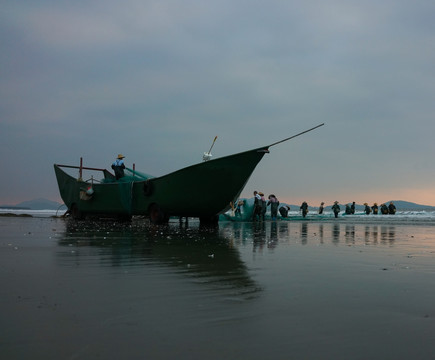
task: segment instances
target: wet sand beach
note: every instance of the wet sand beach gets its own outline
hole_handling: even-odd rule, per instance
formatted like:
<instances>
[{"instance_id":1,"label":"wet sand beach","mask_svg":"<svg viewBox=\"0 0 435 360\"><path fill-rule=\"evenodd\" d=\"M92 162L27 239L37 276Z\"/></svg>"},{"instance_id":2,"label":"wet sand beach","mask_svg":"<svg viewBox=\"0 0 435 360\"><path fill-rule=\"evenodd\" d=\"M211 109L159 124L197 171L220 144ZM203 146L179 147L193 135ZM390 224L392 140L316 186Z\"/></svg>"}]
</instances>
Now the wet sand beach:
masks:
<instances>
[{"instance_id":1,"label":"wet sand beach","mask_svg":"<svg viewBox=\"0 0 435 360\"><path fill-rule=\"evenodd\" d=\"M137 219L129 223L101 222L81 222L52 218L0 217L1 310L0 351L2 359L263 359L434 359L435 333L435 224L430 222L343 219L324 221L283 221L259 223L221 222L218 228L203 228L193 220L186 224L175 221L166 226L152 226L146 221Z\"/></svg>"}]
</instances>

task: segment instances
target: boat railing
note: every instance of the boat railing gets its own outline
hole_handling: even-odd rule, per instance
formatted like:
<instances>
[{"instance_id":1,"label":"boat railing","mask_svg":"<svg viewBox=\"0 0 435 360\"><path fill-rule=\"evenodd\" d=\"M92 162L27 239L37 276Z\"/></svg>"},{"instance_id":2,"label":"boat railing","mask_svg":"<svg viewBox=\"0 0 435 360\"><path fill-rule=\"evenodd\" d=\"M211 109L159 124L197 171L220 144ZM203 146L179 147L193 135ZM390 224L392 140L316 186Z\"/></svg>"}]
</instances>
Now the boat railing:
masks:
<instances>
[{"instance_id":1,"label":"boat railing","mask_svg":"<svg viewBox=\"0 0 435 360\"><path fill-rule=\"evenodd\" d=\"M114 178L116 177L112 174L106 169L90 167L87 167L83 166L83 159L81 156L80 160L80 164L79 166L69 165L59 164L55 164L59 167L77 169L79 170L79 175L78 179L79 181L83 181L83 170L96 171L101 171L103 174L105 179L110 178ZM85 182L94 181L102 182L103 181L99 181L92 177L91 179L85 181Z\"/></svg>"},{"instance_id":2,"label":"boat railing","mask_svg":"<svg viewBox=\"0 0 435 360\"><path fill-rule=\"evenodd\" d=\"M72 165L56 164L56 166L64 168L77 169L79 170L78 181L83 181L87 183L92 183L96 182L101 183L111 183L117 181L114 174L107 170L107 169L91 167L83 166L83 158L80 158L80 165L78 166ZM133 164L133 169L125 168L126 176L122 178L121 182L128 182L146 180L154 177L154 176L140 172L135 169L135 164ZM98 180L93 176L87 180L83 180L83 170L102 172L104 177L102 180Z\"/></svg>"},{"instance_id":3,"label":"boat railing","mask_svg":"<svg viewBox=\"0 0 435 360\"><path fill-rule=\"evenodd\" d=\"M89 182L92 183L96 182L97 183L102 183L105 181L101 180L100 180L93 178L93 175L91 178L87 180L83 180L84 182L89 183Z\"/></svg>"},{"instance_id":4,"label":"boat railing","mask_svg":"<svg viewBox=\"0 0 435 360\"><path fill-rule=\"evenodd\" d=\"M79 169L86 170L98 171L102 171L103 172L108 170L106 169L98 168L86 167L82 166L64 165L60 164L56 164L56 166L60 167L69 168Z\"/></svg>"}]
</instances>

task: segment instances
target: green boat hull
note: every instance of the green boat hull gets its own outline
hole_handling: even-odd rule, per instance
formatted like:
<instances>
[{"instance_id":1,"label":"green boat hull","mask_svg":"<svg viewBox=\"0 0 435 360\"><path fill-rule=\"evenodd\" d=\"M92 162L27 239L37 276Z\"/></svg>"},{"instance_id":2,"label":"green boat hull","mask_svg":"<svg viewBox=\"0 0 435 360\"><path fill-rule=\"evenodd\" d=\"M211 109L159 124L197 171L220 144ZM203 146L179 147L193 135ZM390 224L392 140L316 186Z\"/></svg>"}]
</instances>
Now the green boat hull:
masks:
<instances>
[{"instance_id":1,"label":"green boat hull","mask_svg":"<svg viewBox=\"0 0 435 360\"><path fill-rule=\"evenodd\" d=\"M112 175L104 169L105 182L91 184L71 176L62 169L62 165L54 165L55 172L61 197L67 207L74 217L81 218L90 215L104 215L123 217L130 217L134 215L142 215L149 216L153 222L161 222L167 220L169 216L190 217L197 217L203 220L210 220L217 219L218 215L228 210L231 202L238 198L258 163L268 151L268 147L256 149L196 164L163 176L137 181L114 181ZM91 185L93 193L89 195L85 192Z\"/></svg>"}]
</instances>

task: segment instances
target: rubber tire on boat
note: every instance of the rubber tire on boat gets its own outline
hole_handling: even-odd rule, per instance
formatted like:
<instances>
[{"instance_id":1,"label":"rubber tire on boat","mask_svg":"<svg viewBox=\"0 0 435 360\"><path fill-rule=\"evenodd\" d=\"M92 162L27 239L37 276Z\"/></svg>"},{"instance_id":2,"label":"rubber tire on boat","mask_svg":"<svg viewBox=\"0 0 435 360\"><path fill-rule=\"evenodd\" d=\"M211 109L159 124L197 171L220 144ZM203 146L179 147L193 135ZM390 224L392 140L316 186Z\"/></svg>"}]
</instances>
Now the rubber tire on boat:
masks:
<instances>
[{"instance_id":1,"label":"rubber tire on boat","mask_svg":"<svg viewBox=\"0 0 435 360\"><path fill-rule=\"evenodd\" d=\"M158 205L159 204L154 203L150 206L149 211L149 213L150 221L155 224L161 224L167 222L169 219Z\"/></svg>"},{"instance_id":2,"label":"rubber tire on boat","mask_svg":"<svg viewBox=\"0 0 435 360\"><path fill-rule=\"evenodd\" d=\"M144 195L146 196L150 196L153 192L153 186L152 181L151 183L149 179L145 181L143 187Z\"/></svg>"}]
</instances>

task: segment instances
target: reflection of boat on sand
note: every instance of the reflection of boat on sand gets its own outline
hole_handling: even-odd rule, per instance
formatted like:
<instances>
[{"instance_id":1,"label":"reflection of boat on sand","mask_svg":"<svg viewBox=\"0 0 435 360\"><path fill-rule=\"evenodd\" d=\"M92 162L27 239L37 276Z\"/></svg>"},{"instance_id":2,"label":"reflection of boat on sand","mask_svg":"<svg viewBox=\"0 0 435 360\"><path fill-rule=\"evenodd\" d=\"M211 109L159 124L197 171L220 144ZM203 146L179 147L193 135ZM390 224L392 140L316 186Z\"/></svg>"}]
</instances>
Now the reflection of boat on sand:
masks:
<instances>
[{"instance_id":1,"label":"reflection of boat on sand","mask_svg":"<svg viewBox=\"0 0 435 360\"><path fill-rule=\"evenodd\" d=\"M191 217L196 217L205 222L217 222L219 214L223 213L229 209L229 204L239 196L255 168L265 154L269 152L269 147L285 141L322 126L322 124L315 127L270 145L208 161L193 165L160 177L152 177L130 169L130 175L117 181L113 175L107 170L103 169L55 164L54 166L61 197L74 218L83 218L89 215L115 216L129 218L133 215L147 215L155 223L164 222L168 220L170 216ZM82 179L82 170L89 170L102 172L104 178L98 182L92 178L86 181ZM79 180L69 174L61 168L74 168L80 170Z\"/></svg>"},{"instance_id":2,"label":"reflection of boat on sand","mask_svg":"<svg viewBox=\"0 0 435 360\"><path fill-rule=\"evenodd\" d=\"M210 285L221 290L223 294L230 294L249 298L254 297L261 289L257 283L251 278L245 264L240 257L239 251L231 244L231 238L220 233L217 227L208 227L204 228L192 226L188 227L178 226L172 223L164 227L157 227L143 222L138 219L126 224L122 224L110 222L83 222L67 221L65 231L58 240L58 244L66 250L58 252L60 261L65 265L72 263L88 266L94 262L108 267L117 266L127 266L131 270L135 268L143 268L149 274L153 266L159 269L157 273L165 275L169 272L162 271L162 266L172 269L169 273L174 273L200 280L199 284Z\"/></svg>"}]
</instances>

